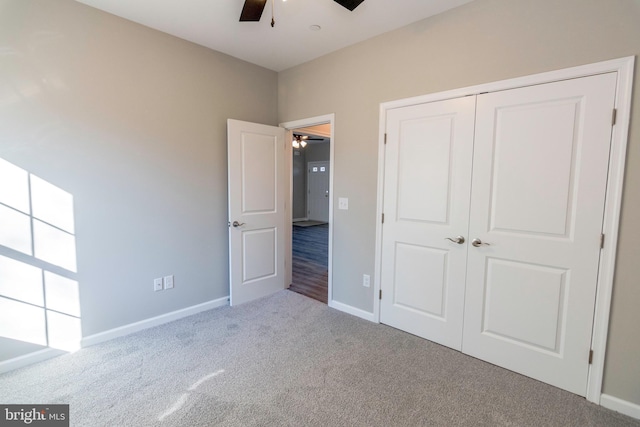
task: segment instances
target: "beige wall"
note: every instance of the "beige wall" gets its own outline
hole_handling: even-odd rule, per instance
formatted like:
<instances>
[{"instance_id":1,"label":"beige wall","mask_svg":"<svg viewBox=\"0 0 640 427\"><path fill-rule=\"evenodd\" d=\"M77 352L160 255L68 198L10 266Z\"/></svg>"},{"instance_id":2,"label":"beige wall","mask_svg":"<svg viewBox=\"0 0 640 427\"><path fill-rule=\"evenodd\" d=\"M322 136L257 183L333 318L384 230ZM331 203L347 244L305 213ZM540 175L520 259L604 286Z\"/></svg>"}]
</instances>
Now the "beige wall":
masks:
<instances>
[{"instance_id":1,"label":"beige wall","mask_svg":"<svg viewBox=\"0 0 640 427\"><path fill-rule=\"evenodd\" d=\"M78 272L58 271L79 281L83 336L87 336L169 312L228 296L228 262L226 122L227 117L277 125L277 77L276 73L87 7L72 0L0 0L0 157L73 194ZM31 346L0 339L0 361L35 349ZM175 274L175 289L153 293L153 278ZM37 259L22 257L28 264L49 268ZM0 247L0 254L21 257Z\"/></svg>"},{"instance_id":2,"label":"beige wall","mask_svg":"<svg viewBox=\"0 0 640 427\"><path fill-rule=\"evenodd\" d=\"M379 106L382 102L611 59L640 54L640 0L477 0L472 3L279 73L279 118L281 122L331 113L336 113L335 132L334 203L338 197L349 197L349 211L334 210L333 295L337 301L368 311L373 311L373 289L361 287L362 273L374 274L378 132ZM640 139L640 73L636 71L633 114L630 136L619 247L605 376L604 392L640 405L640 328L640 295L638 257L640 234Z\"/></svg>"}]
</instances>

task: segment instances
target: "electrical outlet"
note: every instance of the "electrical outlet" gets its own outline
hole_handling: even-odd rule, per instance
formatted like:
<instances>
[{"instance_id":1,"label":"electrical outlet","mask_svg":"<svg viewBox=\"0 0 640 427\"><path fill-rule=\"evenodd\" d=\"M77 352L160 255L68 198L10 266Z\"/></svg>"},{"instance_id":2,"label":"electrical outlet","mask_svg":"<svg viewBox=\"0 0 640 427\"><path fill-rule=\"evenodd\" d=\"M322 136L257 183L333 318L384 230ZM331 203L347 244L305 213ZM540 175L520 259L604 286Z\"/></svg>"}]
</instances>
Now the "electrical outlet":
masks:
<instances>
[{"instance_id":1,"label":"electrical outlet","mask_svg":"<svg viewBox=\"0 0 640 427\"><path fill-rule=\"evenodd\" d=\"M370 287L370 275L366 274L363 274L363 283L362 283L364 287Z\"/></svg>"},{"instance_id":2,"label":"electrical outlet","mask_svg":"<svg viewBox=\"0 0 640 427\"><path fill-rule=\"evenodd\" d=\"M164 289L170 289L174 288L174 277L173 275L169 275L164 277Z\"/></svg>"},{"instance_id":3,"label":"electrical outlet","mask_svg":"<svg viewBox=\"0 0 640 427\"><path fill-rule=\"evenodd\" d=\"M154 285L153 287L154 291L159 291L163 290L163 279L161 278L155 278L153 284Z\"/></svg>"}]
</instances>

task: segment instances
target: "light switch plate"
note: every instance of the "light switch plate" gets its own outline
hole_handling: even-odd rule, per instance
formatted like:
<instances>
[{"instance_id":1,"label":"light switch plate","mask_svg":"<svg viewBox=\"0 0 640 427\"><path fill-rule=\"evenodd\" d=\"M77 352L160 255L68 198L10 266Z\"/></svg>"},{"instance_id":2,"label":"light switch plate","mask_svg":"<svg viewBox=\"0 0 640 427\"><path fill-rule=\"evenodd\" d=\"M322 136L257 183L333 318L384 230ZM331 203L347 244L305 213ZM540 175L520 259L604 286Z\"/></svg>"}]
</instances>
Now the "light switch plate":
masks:
<instances>
[{"instance_id":1,"label":"light switch plate","mask_svg":"<svg viewBox=\"0 0 640 427\"><path fill-rule=\"evenodd\" d=\"M338 209L343 210L348 210L348 198L339 198L338 201Z\"/></svg>"},{"instance_id":2,"label":"light switch plate","mask_svg":"<svg viewBox=\"0 0 640 427\"><path fill-rule=\"evenodd\" d=\"M174 277L173 275L169 275L164 277L164 289L170 289L174 288Z\"/></svg>"}]
</instances>

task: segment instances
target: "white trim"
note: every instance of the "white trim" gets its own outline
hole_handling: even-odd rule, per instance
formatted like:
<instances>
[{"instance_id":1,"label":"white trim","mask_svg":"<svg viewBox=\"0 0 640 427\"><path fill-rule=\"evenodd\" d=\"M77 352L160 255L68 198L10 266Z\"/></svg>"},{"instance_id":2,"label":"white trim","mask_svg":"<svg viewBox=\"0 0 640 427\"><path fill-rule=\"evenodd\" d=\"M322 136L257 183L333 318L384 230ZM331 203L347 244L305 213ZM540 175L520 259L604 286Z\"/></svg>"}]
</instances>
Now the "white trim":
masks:
<instances>
[{"instance_id":1,"label":"white trim","mask_svg":"<svg viewBox=\"0 0 640 427\"><path fill-rule=\"evenodd\" d=\"M349 305L332 300L329 300L328 306L332 308L354 316L373 322L375 322L374 313L368 312Z\"/></svg>"},{"instance_id":2,"label":"white trim","mask_svg":"<svg viewBox=\"0 0 640 427\"><path fill-rule=\"evenodd\" d=\"M177 320L209 310L223 306L228 305L229 301L229 296L225 297L203 303L157 316L102 332L85 337L81 341L81 347L85 347L101 343L106 341L124 336L153 327Z\"/></svg>"},{"instance_id":3,"label":"white trim","mask_svg":"<svg viewBox=\"0 0 640 427\"><path fill-rule=\"evenodd\" d=\"M611 68L609 71L615 71L619 74L616 91L616 107L617 111L616 124L613 128L611 144L610 162L603 225L603 232L606 236L604 248L601 253L592 338L593 360L590 368L586 398L591 402L600 403L604 371L613 287L618 236L627 148L628 132L630 121L632 86L634 71L634 56L614 61L607 61Z\"/></svg>"},{"instance_id":4,"label":"white trim","mask_svg":"<svg viewBox=\"0 0 640 427\"><path fill-rule=\"evenodd\" d=\"M332 281L333 228L334 170L335 136L335 113L303 119L281 123L279 126L288 130L287 139L292 137L292 129L330 123L330 156L329 160L330 164L329 189L330 198L329 203L329 225L328 248L328 301L332 301ZM292 259L291 240L291 230L285 243L285 260L287 271L285 274L290 282L291 278ZM292 151L290 142L286 151L288 169L287 174L290 181L288 203L292 207ZM288 218L291 218L293 208L289 208ZM285 285L288 287L289 283Z\"/></svg>"},{"instance_id":5,"label":"white trim","mask_svg":"<svg viewBox=\"0 0 640 427\"><path fill-rule=\"evenodd\" d=\"M626 71L630 66L633 71L634 56L622 58L574 67L504 80L498 81L440 92L408 98L386 102L381 104L381 110L385 111L391 109L461 97L486 92L492 92L542 84L564 80L611 72Z\"/></svg>"},{"instance_id":6,"label":"white trim","mask_svg":"<svg viewBox=\"0 0 640 427\"><path fill-rule=\"evenodd\" d=\"M68 353L64 351L51 348L46 348L24 355L20 356L0 362L0 374L4 373L53 358Z\"/></svg>"},{"instance_id":7,"label":"white trim","mask_svg":"<svg viewBox=\"0 0 640 427\"><path fill-rule=\"evenodd\" d=\"M296 218L292 219L292 222L297 222L306 221L309 219L306 217L302 218Z\"/></svg>"},{"instance_id":8,"label":"white trim","mask_svg":"<svg viewBox=\"0 0 640 427\"><path fill-rule=\"evenodd\" d=\"M600 404L613 284L623 184L631 106L633 75L635 56L622 58L506 80L382 103L380 107L378 170L378 191L377 218L381 218L383 202L384 154L384 137L387 111L391 109L461 97L467 95L504 90L605 73L616 72L618 76L616 94L617 122L613 129L611 141L611 149L603 230L607 239L601 255L592 336L593 362L590 366L586 395L586 400ZM382 250L382 224L377 220L375 263L376 278L374 288L374 319L379 322L380 302L375 296L379 293Z\"/></svg>"},{"instance_id":9,"label":"white trim","mask_svg":"<svg viewBox=\"0 0 640 427\"><path fill-rule=\"evenodd\" d=\"M606 394L602 394L600 399L600 403L603 407L640 420L640 405Z\"/></svg>"},{"instance_id":10,"label":"white trim","mask_svg":"<svg viewBox=\"0 0 640 427\"><path fill-rule=\"evenodd\" d=\"M382 220L384 196L385 150L386 118L387 104L381 104L379 114L379 130L378 153L377 199L376 216L376 237L374 275L374 286L373 321L380 323L380 301L379 297L376 299L381 289L382 250Z\"/></svg>"}]
</instances>

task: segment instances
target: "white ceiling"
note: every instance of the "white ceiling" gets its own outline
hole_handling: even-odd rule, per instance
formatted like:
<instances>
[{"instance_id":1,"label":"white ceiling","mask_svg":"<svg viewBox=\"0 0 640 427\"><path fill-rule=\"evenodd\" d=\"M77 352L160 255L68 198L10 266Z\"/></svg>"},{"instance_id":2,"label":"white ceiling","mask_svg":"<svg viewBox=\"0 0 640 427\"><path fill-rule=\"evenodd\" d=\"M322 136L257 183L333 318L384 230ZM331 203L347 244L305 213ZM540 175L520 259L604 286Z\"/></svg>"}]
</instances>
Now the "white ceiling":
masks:
<instances>
[{"instance_id":1,"label":"white ceiling","mask_svg":"<svg viewBox=\"0 0 640 427\"><path fill-rule=\"evenodd\" d=\"M471 0L366 0L352 12L331 0L268 0L260 22L238 22L244 0L76 0L83 3L124 18L267 68L277 72L305 62L347 46L470 2ZM272 5L275 10L275 28L270 26ZM319 25L322 29L314 32L309 28L313 25Z\"/></svg>"}]
</instances>

